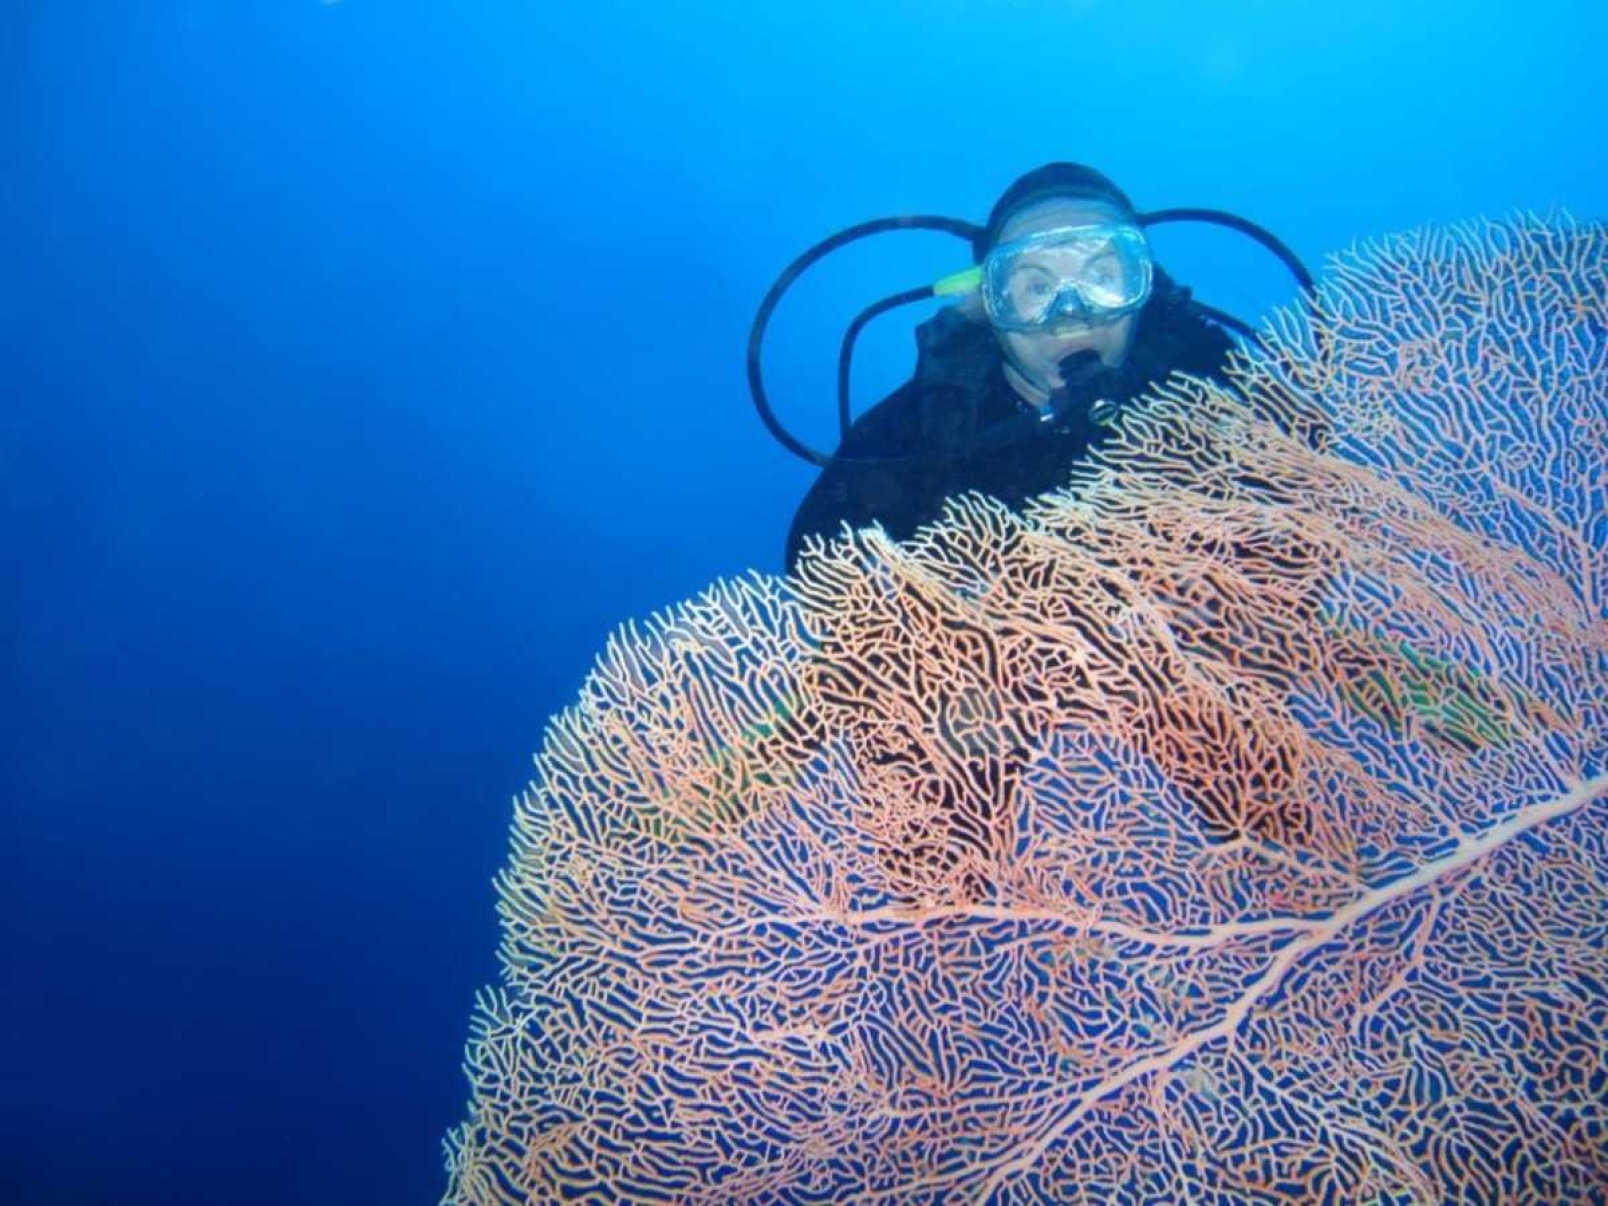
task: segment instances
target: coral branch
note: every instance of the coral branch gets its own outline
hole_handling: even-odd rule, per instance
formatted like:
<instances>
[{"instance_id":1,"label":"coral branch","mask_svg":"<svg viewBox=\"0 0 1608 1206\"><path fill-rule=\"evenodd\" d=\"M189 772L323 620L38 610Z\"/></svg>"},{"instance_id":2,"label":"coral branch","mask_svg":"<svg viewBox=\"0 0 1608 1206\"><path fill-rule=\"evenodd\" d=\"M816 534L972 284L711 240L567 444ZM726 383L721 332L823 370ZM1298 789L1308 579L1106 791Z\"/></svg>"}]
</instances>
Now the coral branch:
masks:
<instances>
[{"instance_id":1,"label":"coral branch","mask_svg":"<svg viewBox=\"0 0 1608 1206\"><path fill-rule=\"evenodd\" d=\"M1529 218L1391 239L1336 261L1311 316L1284 315L1225 387L1176 378L1132 414L1096 462L1021 514L971 495L905 545L870 530L811 548L792 580L751 576L613 639L575 705L550 727L500 881L505 985L481 999L466 1061L474 1098L449 1144L450 1200L798 1201L1579 1200L1608 1192L1608 614L1608 242L1599 228Z\"/></svg>"}]
</instances>

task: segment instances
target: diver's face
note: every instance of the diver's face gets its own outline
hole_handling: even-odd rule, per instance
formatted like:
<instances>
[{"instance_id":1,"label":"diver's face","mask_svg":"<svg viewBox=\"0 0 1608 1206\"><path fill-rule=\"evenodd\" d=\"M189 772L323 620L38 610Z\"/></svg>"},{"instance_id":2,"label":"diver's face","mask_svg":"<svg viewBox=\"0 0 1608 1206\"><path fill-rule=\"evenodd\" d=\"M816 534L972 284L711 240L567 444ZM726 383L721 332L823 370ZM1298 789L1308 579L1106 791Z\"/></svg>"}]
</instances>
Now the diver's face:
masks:
<instances>
[{"instance_id":1,"label":"diver's face","mask_svg":"<svg viewBox=\"0 0 1608 1206\"><path fill-rule=\"evenodd\" d=\"M994 328L1008 361L1032 389L1045 394L1069 384L1062 378L1061 365L1067 358L1086 352L1082 360L1088 370L1119 367L1129 355L1137 324L1137 314L1128 314L1113 320L1092 322L1068 316L1044 328L1023 331ZM1003 226L998 241L1003 243L1059 227L1122 221L1125 215L1098 201L1053 198L1022 209Z\"/></svg>"}]
</instances>

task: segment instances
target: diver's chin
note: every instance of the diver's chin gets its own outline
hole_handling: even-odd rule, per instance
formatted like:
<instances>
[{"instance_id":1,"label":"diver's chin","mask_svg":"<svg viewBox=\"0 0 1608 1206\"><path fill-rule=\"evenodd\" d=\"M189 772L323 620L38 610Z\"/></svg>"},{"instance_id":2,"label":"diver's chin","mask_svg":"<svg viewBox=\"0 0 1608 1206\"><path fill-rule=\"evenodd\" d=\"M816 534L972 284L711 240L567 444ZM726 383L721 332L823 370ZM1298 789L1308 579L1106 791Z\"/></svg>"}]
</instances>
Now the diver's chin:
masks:
<instances>
[{"instance_id":1,"label":"diver's chin","mask_svg":"<svg viewBox=\"0 0 1608 1206\"><path fill-rule=\"evenodd\" d=\"M1043 411L1055 391L1061 389L1061 385L1048 383L1043 376L1008 359L1004 366L1004 374L1008 383L1021 399L1035 409Z\"/></svg>"},{"instance_id":2,"label":"diver's chin","mask_svg":"<svg viewBox=\"0 0 1608 1206\"><path fill-rule=\"evenodd\" d=\"M1018 394L1034 406L1042 406L1056 393L1084 385L1105 367L1099 350L1079 341L1071 341L1065 349L1047 347L1041 344L1032 356L1006 356L1006 376Z\"/></svg>"}]
</instances>

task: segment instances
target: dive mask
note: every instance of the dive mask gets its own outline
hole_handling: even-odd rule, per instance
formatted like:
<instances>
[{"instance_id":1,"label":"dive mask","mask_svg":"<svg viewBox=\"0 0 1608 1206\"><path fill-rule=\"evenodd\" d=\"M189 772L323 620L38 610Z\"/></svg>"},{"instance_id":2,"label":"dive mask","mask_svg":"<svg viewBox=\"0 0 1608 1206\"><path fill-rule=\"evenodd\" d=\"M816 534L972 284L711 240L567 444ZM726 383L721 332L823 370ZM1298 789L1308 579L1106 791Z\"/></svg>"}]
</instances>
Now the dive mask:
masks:
<instances>
[{"instance_id":1,"label":"dive mask","mask_svg":"<svg viewBox=\"0 0 1608 1206\"><path fill-rule=\"evenodd\" d=\"M978 285L991 323L1000 330L1033 331L1065 321L1096 323L1112 321L1140 309L1150 296L1153 281L1151 256L1144 236L1139 227L1119 222L1054 228L995 246L980 264Z\"/></svg>"}]
</instances>

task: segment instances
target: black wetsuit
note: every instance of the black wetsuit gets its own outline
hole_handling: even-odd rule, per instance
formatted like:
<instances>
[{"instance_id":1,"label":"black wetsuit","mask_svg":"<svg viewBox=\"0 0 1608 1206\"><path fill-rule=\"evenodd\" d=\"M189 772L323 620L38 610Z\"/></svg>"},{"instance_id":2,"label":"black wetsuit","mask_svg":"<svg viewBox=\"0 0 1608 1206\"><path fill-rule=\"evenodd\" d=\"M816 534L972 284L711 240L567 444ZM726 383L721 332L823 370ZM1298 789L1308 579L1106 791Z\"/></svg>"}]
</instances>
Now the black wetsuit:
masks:
<instances>
[{"instance_id":1,"label":"black wetsuit","mask_svg":"<svg viewBox=\"0 0 1608 1206\"><path fill-rule=\"evenodd\" d=\"M895 539L903 539L940 514L945 498L973 489L1014 506L1066 483L1074 465L1096 446L1108 429L1090 420L1089 405L1102 399L1121 404L1177 370L1206 378L1220 375L1233 344L1226 332L1207 318L1185 290L1157 269L1152 297L1140 312L1130 355L1119 369L1102 371L1075 386L1058 419L1041 423L1004 378L1002 351L993 329L947 308L917 329L918 359L915 377L854 422L836 454L842 457L889 458L885 464L834 463L824 470L799 507L787 541L787 566L794 565L807 534L836 535L844 521L857 528L879 521Z\"/></svg>"}]
</instances>

